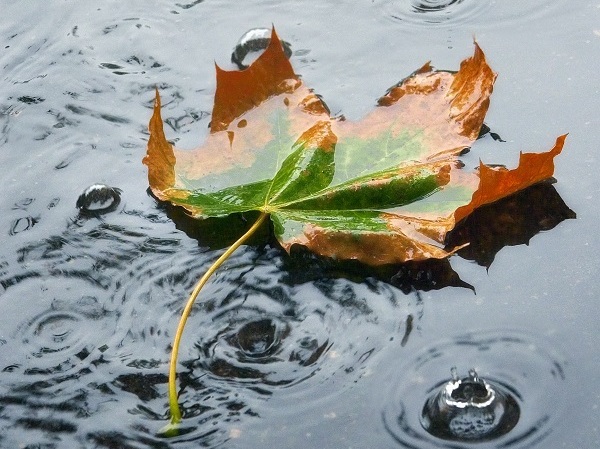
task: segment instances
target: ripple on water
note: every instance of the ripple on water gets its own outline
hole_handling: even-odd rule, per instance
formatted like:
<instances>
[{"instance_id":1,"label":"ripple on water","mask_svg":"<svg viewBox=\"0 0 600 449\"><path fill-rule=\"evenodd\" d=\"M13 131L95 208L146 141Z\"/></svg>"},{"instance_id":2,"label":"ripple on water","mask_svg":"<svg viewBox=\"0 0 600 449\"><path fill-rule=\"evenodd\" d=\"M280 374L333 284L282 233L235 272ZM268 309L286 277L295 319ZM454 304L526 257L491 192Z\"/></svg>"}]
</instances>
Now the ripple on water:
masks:
<instances>
[{"instance_id":1,"label":"ripple on water","mask_svg":"<svg viewBox=\"0 0 600 449\"><path fill-rule=\"evenodd\" d=\"M256 268L258 277L249 277L242 289L231 286L231 293L194 318L196 333L196 358L190 366L204 370L217 381L244 386L269 396L281 388L289 388L302 384L303 403L316 399L310 392L310 380L320 383L334 376L349 376L354 380L371 371L374 356L389 338L405 325L409 308L394 308L395 290L385 285L370 286L341 279L331 279L299 286L289 286L277 279L283 276L265 264ZM366 298L373 298L373 288L381 295L378 304L369 303Z\"/></svg>"},{"instance_id":2,"label":"ripple on water","mask_svg":"<svg viewBox=\"0 0 600 449\"><path fill-rule=\"evenodd\" d=\"M156 218L125 211L110 216L110 221L79 218L68 223L64 233L30 243L18 250L18 259L0 265L0 285L4 288L0 305L0 355L4 394L0 401L10 417L8 440L38 443L69 434L93 442L109 442L123 447L145 441L160 447L156 434L168 418L167 373L172 338L180 315L192 287L219 253L199 248L195 242L166 232L159 223L149 230L148 223ZM236 435L244 422L263 415L266 402L273 396L309 404L333 394L342 394L348 387L377 368L378 353L393 336L408 337L412 312L405 296L388 285L373 281L357 283L344 279L320 279L303 283L288 281L283 267L287 257L280 249L243 247L215 274L201 294L185 332L179 362L180 401L186 418L182 435L171 442L192 441L213 447ZM22 426L39 431L27 433L29 440L19 439Z\"/></svg>"},{"instance_id":3,"label":"ripple on water","mask_svg":"<svg viewBox=\"0 0 600 449\"><path fill-rule=\"evenodd\" d=\"M491 7L491 2L487 0L388 0L383 3L384 13L393 20L409 26L418 27L437 25L451 25L469 23L489 11Z\"/></svg>"},{"instance_id":4,"label":"ripple on water","mask_svg":"<svg viewBox=\"0 0 600 449\"><path fill-rule=\"evenodd\" d=\"M385 16L404 25L418 28L436 26L476 25L480 27L492 27L496 25L512 26L525 21L537 19L554 11L558 2L548 2L544 0L532 0L525 2L502 2L494 0L384 0L381 4Z\"/></svg>"},{"instance_id":5,"label":"ripple on water","mask_svg":"<svg viewBox=\"0 0 600 449\"><path fill-rule=\"evenodd\" d=\"M205 331L195 345L199 352L199 357L193 366L205 370L217 379L226 380L236 384L244 384L261 391L273 391L270 387L291 385L299 382L312 375L322 364L322 359L332 348L332 325L323 309L312 314L307 310L301 310L283 287L276 299L261 292L251 292L231 301L225 306L206 316L203 327Z\"/></svg>"},{"instance_id":6,"label":"ripple on water","mask_svg":"<svg viewBox=\"0 0 600 449\"><path fill-rule=\"evenodd\" d=\"M149 371L161 384L166 384L166 375L162 374L161 353L136 364L123 342L130 331L120 317L123 311L114 298L126 281L122 276L133 260L144 259L143 254L148 252L158 259L166 249L171 253L178 242L172 239L153 238L151 229L141 233L136 231L148 223L147 219L133 215L112 216L113 222L126 221L129 227L93 219L78 219L70 221L62 233L29 243L15 251L15 257L0 263L0 399L2 434L0 442L16 447L53 447L58 437L70 447L88 447L74 443L70 438L104 441L120 447L127 447L126 441L145 441L150 437L131 432L131 410L135 407L134 399L141 390L136 389L136 375ZM102 431L111 428L112 440ZM117 405L115 401L116 393L120 394ZM120 441L121 429L126 436ZM166 337L162 347L169 346ZM151 350L142 352L145 357Z\"/></svg>"},{"instance_id":7,"label":"ripple on water","mask_svg":"<svg viewBox=\"0 0 600 449\"><path fill-rule=\"evenodd\" d=\"M404 336L409 312L405 296L393 288L381 283L356 283L343 279L332 279L292 286L286 283L281 249L257 250L244 246L234 254L207 284L199 296L183 336L178 366L180 401L185 419L182 439L204 441L206 436L226 438L243 421L260 415L266 401L275 394L290 395L304 404L322 400L324 394L340 394L345 384L350 385L373 370L380 351L393 335ZM201 248L191 247L168 253L149 255L133 264L122 278L131 280L120 293L120 327L127 327L130 332L122 343L136 359L134 364L154 356L162 360L152 372L166 374L168 352L177 322L191 289L215 257L214 253L202 254ZM163 426L167 414L166 393L166 377L161 379L146 377L146 391L140 391L137 413L156 422L156 430ZM324 389L320 386L335 376L337 389Z\"/></svg>"},{"instance_id":8,"label":"ripple on water","mask_svg":"<svg viewBox=\"0 0 600 449\"><path fill-rule=\"evenodd\" d=\"M29 375L41 374L45 380L54 375L63 375L74 371L80 371L90 364L87 359L101 347L114 332L114 314L103 308L102 299L107 294L96 285L81 279L46 279L32 277L8 288L3 295L0 304L0 318L2 333L7 339L6 344L0 346L2 365L1 370Z\"/></svg>"},{"instance_id":9,"label":"ripple on water","mask_svg":"<svg viewBox=\"0 0 600 449\"><path fill-rule=\"evenodd\" d=\"M460 448L465 447L492 448L526 448L548 437L562 413L565 385L564 358L548 345L529 335L516 332L497 331L468 334L435 344L423 350L403 368L404 374L395 388L383 412L384 426L391 436L401 447L422 448ZM420 419L424 404L448 379L449 369L458 365L463 372L473 367L484 380L500 386L516 400L520 413L519 421L511 431L490 441L456 442L439 439L431 435L422 427Z\"/></svg>"}]
</instances>

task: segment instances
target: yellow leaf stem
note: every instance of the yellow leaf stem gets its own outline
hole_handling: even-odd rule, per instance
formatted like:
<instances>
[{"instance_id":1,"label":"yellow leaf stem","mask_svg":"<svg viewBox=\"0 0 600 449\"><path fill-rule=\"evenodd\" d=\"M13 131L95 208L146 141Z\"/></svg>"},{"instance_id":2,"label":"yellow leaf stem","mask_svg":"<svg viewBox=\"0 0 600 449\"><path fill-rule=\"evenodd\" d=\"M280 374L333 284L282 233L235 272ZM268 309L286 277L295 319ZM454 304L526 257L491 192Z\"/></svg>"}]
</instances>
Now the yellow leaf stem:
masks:
<instances>
[{"instance_id":1,"label":"yellow leaf stem","mask_svg":"<svg viewBox=\"0 0 600 449\"><path fill-rule=\"evenodd\" d=\"M212 264L195 286L182 313L174 339L173 344L170 362L169 377L169 401L171 416L171 422L163 432L171 434L176 433L176 426L181 422L182 417L178 402L176 378L177 359L182 335L188 318L191 312L194 303L199 293L210 277L234 251L246 241L262 224L269 215L263 212L251 228L234 243Z\"/></svg>"}]
</instances>

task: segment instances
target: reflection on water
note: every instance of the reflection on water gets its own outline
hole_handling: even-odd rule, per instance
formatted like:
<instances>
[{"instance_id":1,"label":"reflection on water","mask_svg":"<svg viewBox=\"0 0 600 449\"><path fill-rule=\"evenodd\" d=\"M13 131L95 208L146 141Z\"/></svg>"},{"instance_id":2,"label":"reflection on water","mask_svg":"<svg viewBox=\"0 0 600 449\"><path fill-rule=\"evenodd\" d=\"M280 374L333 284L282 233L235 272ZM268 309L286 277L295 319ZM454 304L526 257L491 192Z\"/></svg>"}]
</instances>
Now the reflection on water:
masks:
<instances>
[{"instance_id":1,"label":"reflection on water","mask_svg":"<svg viewBox=\"0 0 600 449\"><path fill-rule=\"evenodd\" d=\"M63 441L89 440L100 446L121 447L136 441L162 448L160 439L155 435L167 417L166 372L172 335L187 293L214 258L214 253L174 238L137 232L155 218L124 209L122 215L103 215L103 219L79 217L70 222L62 234L19 248L19 265L1 270L0 282L5 289L0 304L0 355L3 384L0 404L15 427L6 430L5 441L38 444L51 441L58 434ZM360 283L320 276L320 280L309 284L287 283L282 266L285 258L279 248L252 249L248 246L234 255L206 288L186 328L180 368L180 399L185 419L181 434L169 443L194 441L211 447L227 440L240 422L259 417L268 398L286 388L302 395L305 404L325 397L310 392L337 375L356 380L368 373L391 334L399 334L408 340L415 310L401 293L382 283ZM110 422L108 433L102 427L102 422ZM116 224L126 218L130 226Z\"/></svg>"},{"instance_id":2,"label":"reflection on water","mask_svg":"<svg viewBox=\"0 0 600 449\"><path fill-rule=\"evenodd\" d=\"M446 243L449 248L456 247L468 242L468 246L462 249L457 253L463 258L476 261L479 265L490 267L497 253L506 246L529 244L530 240L538 233L552 229L564 220L576 218L576 214L567 206L555 189L551 182L543 182L496 202L479 208L456 227L447 237Z\"/></svg>"},{"instance_id":3,"label":"reflection on water","mask_svg":"<svg viewBox=\"0 0 600 449\"><path fill-rule=\"evenodd\" d=\"M508 407L520 410L517 423L510 421L508 430L494 435L490 441L484 442L478 441L477 448L526 448L547 438L553 430L553 424L562 419L564 400L565 358L550 347L529 335L518 332L499 331L495 332L477 332L432 344L404 365L406 375L394 386L394 392L386 406L383 415L385 428L400 447L423 448L453 448L464 447L451 440L465 441L471 438L458 437L438 426L431 436L422 426L421 409L426 415L437 398L436 394L447 382L448 368L458 364L464 370L472 366L481 377L516 404ZM426 428L430 425L430 418L424 420ZM439 418L438 412L433 412L433 418ZM474 431L472 427L462 428L462 432L470 429ZM453 410L450 418L456 414Z\"/></svg>"},{"instance_id":4,"label":"reflection on water","mask_svg":"<svg viewBox=\"0 0 600 449\"><path fill-rule=\"evenodd\" d=\"M344 2L323 2L310 8L296 2L266 2L232 15L236 2L123 2L91 6L86 2L68 4L51 0L31 5L6 2L1 30L0 171L2 249L0 253L0 446L10 448L127 448L258 447L270 432L281 447L325 447L318 439L308 440L306 421L318 422L324 440L338 429L330 411L347 397L348 410L336 409L340 417L349 410L358 418L347 426L369 439L385 436L383 447L402 447L401 440L420 448L424 432L418 420L425 399L456 364L463 373L473 366L484 379L512 388L523 414L517 427L501 440L509 447L551 445L547 434L560 424L564 363L541 343L509 330L433 344L415 361L415 341L437 341L448 329L421 331L422 322L439 312L435 300L426 315L417 291L466 285L448 264L409 265L370 271L357 264L338 265L295 250L290 258L268 241L268 226L223 266L203 292L186 329L179 369L180 400L186 418L182 435L169 441L155 436L168 417L166 372L173 334L186 297L194 283L225 246L247 229L252 216L200 223L181 217L182 211L154 203L144 193L148 183L142 164L154 89L157 85L165 97L165 120L180 141L194 135L184 146L197 145L210 120L215 60L225 64L238 37L249 28L274 24L295 48L311 48L301 73L313 77L309 84L331 90L347 81L352 96L336 102L335 108L349 109L371 80L352 77L362 46L379 53L375 71L397 77L403 74L390 52L405 53L418 37L397 46L397 40L416 34L412 30L451 26L469 42L475 26L513 25L548 16L558 2L525 2L400 0L352 3L352 13L342 13ZM92 216L77 213L77 196L94 182L121 188L121 202L107 214ZM463 256L488 266L500 243L477 242L483 253L461 252ZM392 362L389 349L396 348L408 368L392 378L378 378ZM388 407L384 416L389 435L362 414L363 406ZM475 236L491 233L485 216L466 235L459 232L454 237L475 242ZM416 51L419 62L440 56L435 42L425 41ZM549 229L560 221L543 213L531 216L540 230ZM397 381L387 404L372 404L372 396ZM262 430L254 442L244 439L255 426ZM523 309L523 327L535 309ZM536 54L528 55L528 67L537 65ZM506 212L503 226L516 220ZM552 197L546 190L534 202ZM302 437L291 442L292 429ZM376 387L363 387L375 378ZM534 318L545 324L544 313Z\"/></svg>"}]
</instances>

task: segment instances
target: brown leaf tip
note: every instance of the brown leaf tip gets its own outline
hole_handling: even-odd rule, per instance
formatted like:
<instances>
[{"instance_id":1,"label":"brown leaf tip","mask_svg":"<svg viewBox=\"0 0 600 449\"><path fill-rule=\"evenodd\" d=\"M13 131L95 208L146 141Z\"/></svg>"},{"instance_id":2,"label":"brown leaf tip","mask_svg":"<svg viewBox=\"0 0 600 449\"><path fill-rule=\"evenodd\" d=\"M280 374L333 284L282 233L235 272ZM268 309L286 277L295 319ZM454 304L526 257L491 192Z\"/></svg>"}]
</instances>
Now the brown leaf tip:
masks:
<instances>
[{"instance_id":1,"label":"brown leaf tip","mask_svg":"<svg viewBox=\"0 0 600 449\"><path fill-rule=\"evenodd\" d=\"M216 64L216 89L211 124L211 132L215 132L225 130L233 120L250 110L256 107L272 96L288 92L293 92L301 83L299 79L295 74L283 48L282 44L273 27L269 44L262 54L246 69L241 71L237 70L229 71L222 69Z\"/></svg>"}]
</instances>

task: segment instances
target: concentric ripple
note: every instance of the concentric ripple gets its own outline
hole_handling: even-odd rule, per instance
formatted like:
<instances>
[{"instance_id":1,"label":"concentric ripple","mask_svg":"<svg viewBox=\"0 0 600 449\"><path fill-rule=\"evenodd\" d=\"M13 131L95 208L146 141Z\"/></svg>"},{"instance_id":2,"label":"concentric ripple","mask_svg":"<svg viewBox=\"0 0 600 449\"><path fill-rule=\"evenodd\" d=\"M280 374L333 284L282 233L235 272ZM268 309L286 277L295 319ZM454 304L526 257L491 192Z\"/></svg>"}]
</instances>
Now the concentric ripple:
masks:
<instances>
[{"instance_id":1,"label":"concentric ripple","mask_svg":"<svg viewBox=\"0 0 600 449\"><path fill-rule=\"evenodd\" d=\"M212 321L203 326L207 334L196 343L201 355L196 364L217 377L242 382L249 381L262 387L294 384L313 374L321 359L331 346L330 324L324 314L309 314L298 310L289 294L285 291L286 299L283 304L264 294L256 293L235 301L208 318Z\"/></svg>"},{"instance_id":2,"label":"concentric ripple","mask_svg":"<svg viewBox=\"0 0 600 449\"><path fill-rule=\"evenodd\" d=\"M517 332L483 332L470 334L436 344L424 350L404 368L404 374L384 410L383 417L385 428L400 447L423 448L444 448L471 447L476 444L478 448L524 448L547 437L551 433L554 423L561 417L565 387L564 358L548 345L531 336ZM487 441L462 441L458 447L457 442L435 437L424 429L420 420L424 405L448 380L449 368L457 366L464 371L473 367L482 378L506 392L515 401L520 413L517 424L508 433L495 436Z\"/></svg>"},{"instance_id":3,"label":"concentric ripple","mask_svg":"<svg viewBox=\"0 0 600 449\"><path fill-rule=\"evenodd\" d=\"M268 318L263 318L256 321L250 322L243 325L230 337L229 344L237 346L241 350L240 358L250 360L268 360L269 355L273 353L278 347L281 340L281 335L286 329L282 329L275 320Z\"/></svg>"},{"instance_id":4,"label":"concentric ripple","mask_svg":"<svg viewBox=\"0 0 600 449\"><path fill-rule=\"evenodd\" d=\"M487 1L471 0L392 0L385 3L385 12L393 20L412 26L450 25L468 23L486 12L491 6L491 2Z\"/></svg>"},{"instance_id":5,"label":"concentric ripple","mask_svg":"<svg viewBox=\"0 0 600 449\"><path fill-rule=\"evenodd\" d=\"M215 438L226 438L231 427L260 414L265 402L275 395L290 395L306 404L320 400L327 394L340 394L344 385L350 386L375 368L381 350L395 336L400 340L408 334L410 308L414 307L401 292L383 283L355 283L345 279L327 279L300 285L290 285L285 281L284 256L280 249L257 250L251 247L241 247L220 269L200 293L183 335L178 362L179 400L185 420L181 432L186 441L205 441L209 432ZM163 247L160 253L148 253L131 265L116 282L121 288L114 302L120 311L118 328L128 328L128 335L119 344L128 350L123 356L124 362L131 366L144 367L152 360L156 361L144 375L143 388L119 384L119 388L136 392L140 400L137 410L147 419L155 421L156 432L161 428L168 413L166 398L167 363L173 334L190 291L218 253L189 246ZM324 383L335 377L336 388L323 388Z\"/></svg>"},{"instance_id":6,"label":"concentric ripple","mask_svg":"<svg viewBox=\"0 0 600 449\"><path fill-rule=\"evenodd\" d=\"M400 292L385 284L379 284L375 287L340 279L323 280L315 284L289 285L284 280L285 272L281 270L282 254L277 248L263 253L246 248L238 251L208 283L200 294L185 329L179 361L196 375L207 374L217 381L224 381L266 388L295 385L319 372L319 376L330 376L337 371L360 372L367 359L378 349L377 342L388 341L391 335L404 332L409 313L409 306L398 306L397 296L404 298ZM211 258L203 257L199 248L165 248L160 254L148 255L132 265L116 283L123 286L114 305L120 309L119 326L129 329L127 338L121 342L143 358L149 342L163 349L153 355L167 356L173 333L186 300L196 281L210 265ZM366 300L373 297L373 289L378 289L379 301L374 304ZM368 337L368 344L360 343Z\"/></svg>"},{"instance_id":7,"label":"concentric ripple","mask_svg":"<svg viewBox=\"0 0 600 449\"><path fill-rule=\"evenodd\" d=\"M101 302L102 290L86 281L79 279L44 280L39 278L31 278L7 289L0 303L0 321L3 335L9 337L9 343L0 347L3 364L0 369L10 371L19 371L25 374L63 374L72 369L80 369L87 365L83 361L97 348L104 344L114 330L114 319L111 312L105 310ZM25 308L23 302L27 303Z\"/></svg>"},{"instance_id":8,"label":"concentric ripple","mask_svg":"<svg viewBox=\"0 0 600 449\"><path fill-rule=\"evenodd\" d=\"M466 24L489 27L497 25L505 25L509 26L529 20L534 20L552 13L556 8L558 2L549 2L542 0L531 0L527 2L500 2L492 0L386 0L381 3L385 16L392 20L407 26L420 28L435 26L458 26Z\"/></svg>"},{"instance_id":9,"label":"concentric ripple","mask_svg":"<svg viewBox=\"0 0 600 449\"><path fill-rule=\"evenodd\" d=\"M316 376L322 381L338 375L355 380L370 370L375 355L408 319L406 309L396 310L393 304L394 289L380 284L381 303L371 304L366 300L374 294L367 286L344 280L328 280L316 285L288 286L281 282L275 285L256 283L249 280L248 291L233 290L233 294L194 317L197 356L190 368L204 370L216 380L245 385L257 391L272 393L278 388L287 388L301 384L306 388L305 381ZM262 280L268 278L260 273L267 266L254 268ZM306 400L310 400L310 394L305 391ZM277 279L277 274L272 272L273 279Z\"/></svg>"}]
</instances>

